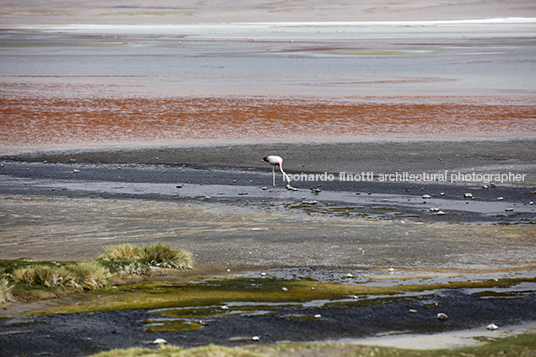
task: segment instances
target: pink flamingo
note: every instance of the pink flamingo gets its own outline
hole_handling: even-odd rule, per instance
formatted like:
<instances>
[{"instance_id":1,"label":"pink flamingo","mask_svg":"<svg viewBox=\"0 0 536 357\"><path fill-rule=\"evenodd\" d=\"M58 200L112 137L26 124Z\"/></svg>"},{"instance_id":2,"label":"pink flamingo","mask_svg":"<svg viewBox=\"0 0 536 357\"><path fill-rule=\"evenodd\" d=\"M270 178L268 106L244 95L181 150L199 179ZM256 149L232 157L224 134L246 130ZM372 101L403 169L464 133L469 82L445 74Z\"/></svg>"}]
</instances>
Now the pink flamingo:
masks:
<instances>
[{"instance_id":1,"label":"pink flamingo","mask_svg":"<svg viewBox=\"0 0 536 357\"><path fill-rule=\"evenodd\" d=\"M275 167L278 166L285 179L287 182L287 186L290 186L290 179L288 175L283 171L282 166L283 159L281 157L272 155L264 158L262 160L272 165L273 169L273 184L275 187Z\"/></svg>"}]
</instances>

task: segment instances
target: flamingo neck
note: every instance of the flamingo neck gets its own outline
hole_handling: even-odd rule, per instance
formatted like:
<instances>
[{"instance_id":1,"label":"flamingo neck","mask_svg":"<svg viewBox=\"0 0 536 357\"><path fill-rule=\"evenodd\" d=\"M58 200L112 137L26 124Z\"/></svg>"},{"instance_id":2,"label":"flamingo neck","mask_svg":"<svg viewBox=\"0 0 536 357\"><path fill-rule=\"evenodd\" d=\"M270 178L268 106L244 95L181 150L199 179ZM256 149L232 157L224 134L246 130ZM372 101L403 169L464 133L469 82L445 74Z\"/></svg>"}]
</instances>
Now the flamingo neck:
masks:
<instances>
[{"instance_id":1,"label":"flamingo neck","mask_svg":"<svg viewBox=\"0 0 536 357\"><path fill-rule=\"evenodd\" d=\"M283 175L288 184L290 184L290 179L288 175L283 171L282 166L281 164L278 164L278 166L280 170L280 171Z\"/></svg>"}]
</instances>

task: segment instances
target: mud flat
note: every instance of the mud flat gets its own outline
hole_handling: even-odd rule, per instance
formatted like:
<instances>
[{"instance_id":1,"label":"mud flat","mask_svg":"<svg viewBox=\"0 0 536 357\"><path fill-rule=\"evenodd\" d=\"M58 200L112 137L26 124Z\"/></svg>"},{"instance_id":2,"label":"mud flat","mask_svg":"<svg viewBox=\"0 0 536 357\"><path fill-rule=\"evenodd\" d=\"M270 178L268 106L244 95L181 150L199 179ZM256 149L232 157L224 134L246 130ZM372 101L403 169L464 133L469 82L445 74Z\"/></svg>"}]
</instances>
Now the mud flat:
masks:
<instances>
[{"instance_id":1,"label":"mud flat","mask_svg":"<svg viewBox=\"0 0 536 357\"><path fill-rule=\"evenodd\" d=\"M389 339L389 333L443 333L435 341L444 340L443 345L471 344L476 340L462 336L475 329L478 336L489 334L484 328L492 322L513 333L530 332L534 318L527 311L534 311L534 196L532 139L146 147L112 149L26 151L2 156L2 259L30 258L48 260L94 259L106 245L124 242L144 245L158 241L193 253L195 270L151 279L155 289L188 283L195 276L244 280L254 286L264 277L289 285L292 281L348 285L348 291L371 288L404 290L407 285L422 292L375 295L358 299L358 308L347 291L329 304L343 304L336 308L325 306L326 301L282 307L275 317L253 302L255 315L214 317L200 331L158 333L159 336L182 347L209 342L231 346L252 331L263 336L260 344L289 340L347 340L402 345L409 340ZM113 304L114 296L85 294L64 300L12 305L2 313L7 317L4 347L23 353L58 349L49 341L67 341L84 355L116 347L147 346L156 336L147 330L149 325L132 321L153 320L159 304L144 309L14 318L13 314L58 311L69 306L90 310L95 305ZM409 172L514 172L525 175L527 181L494 183L486 188L483 182L379 182L378 173L409 167ZM292 181L298 191L287 190L278 175L276 188L272 186L271 168L260 160L265 154L278 153L288 159L285 167L290 174L337 174L340 170L360 174L365 164L375 173L370 181ZM246 291L242 282L233 299L214 300L210 306L236 305L235 310L246 308L236 301ZM20 342L32 331L32 341L23 352ZM451 315L446 324L436 318L438 311ZM92 325L92 335L71 332ZM440 207L449 214L439 215L429 207ZM430 336L412 346L425 346ZM125 298L138 289L125 290ZM128 331L117 327L134 324ZM367 159L356 160L356 152ZM470 191L475 199L464 197ZM13 327L23 322L24 329ZM359 316L359 328L354 323Z\"/></svg>"},{"instance_id":2,"label":"mud flat","mask_svg":"<svg viewBox=\"0 0 536 357\"><path fill-rule=\"evenodd\" d=\"M196 256L196 266L231 268L310 266L341 267L426 269L493 270L534 264L535 187L533 138L507 140L380 142L349 143L226 145L36 151L2 156L0 192L4 198L0 207L4 216L1 258L68 259L90 259L106 245L119 242L148 243L159 241L188 249ZM499 182L435 180L380 181L379 174L445 173L450 174L502 174L511 172L524 180ZM273 188L271 169L261 158L274 153L284 157L287 173L299 179L302 174L318 176L320 181L295 180L291 183L298 191L285 190L280 174ZM362 180L348 181L339 179L340 172L363 176ZM321 177L326 174L333 175L333 180ZM366 172L374 173L366 180Z\"/></svg>"}]
</instances>

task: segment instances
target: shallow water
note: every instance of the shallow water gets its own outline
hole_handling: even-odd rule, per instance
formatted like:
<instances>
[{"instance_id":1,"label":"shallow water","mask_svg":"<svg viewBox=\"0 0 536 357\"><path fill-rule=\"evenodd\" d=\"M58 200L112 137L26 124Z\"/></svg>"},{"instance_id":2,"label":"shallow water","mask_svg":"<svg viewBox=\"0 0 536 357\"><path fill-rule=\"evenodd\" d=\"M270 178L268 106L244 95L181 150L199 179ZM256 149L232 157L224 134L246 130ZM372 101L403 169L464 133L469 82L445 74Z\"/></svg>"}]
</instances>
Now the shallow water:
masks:
<instances>
[{"instance_id":1,"label":"shallow water","mask_svg":"<svg viewBox=\"0 0 536 357\"><path fill-rule=\"evenodd\" d=\"M419 292L399 292L387 295L381 293L353 296L352 290L369 285L361 279L366 275L370 282L377 278L392 286L401 282L389 272L356 272L355 279L348 287L348 293L332 300L289 301L285 303L254 301L217 300L205 306L193 305L161 308L25 317L12 317L1 321L0 340L4 349L14 354L67 352L71 355L85 355L103 350L136 346L147 347L157 338L163 338L172 344L187 347L210 343L233 346L249 343L271 344L287 341L336 341L417 348L441 348L475 344L482 339L531 332L534 328L535 306L534 283L521 281L503 289L506 293L527 290L526 294L516 294L507 300L501 296L493 296L494 288L484 289L426 288L448 280L472 282L489 281L490 277L510 279L512 273L496 273L466 276L438 276L419 282L425 289ZM343 270L315 268L268 269L262 277L260 270L236 274L234 277L246 276L242 289L255 291L263 278L301 279L313 285L317 277L322 281L332 281L330 275L347 276ZM151 332L150 328L167 323L197 324L200 329L189 331ZM534 278L534 272L518 272L517 278ZM197 284L211 283L218 287L222 280L198 280ZM279 284L291 284L285 294L293 295L292 281L281 280ZM485 329L490 322L499 325L499 330L492 332ZM448 320L438 320L437 313L447 313ZM173 290L173 283L165 283L161 288ZM98 298L121 297L113 294ZM259 337L257 341L252 340L253 335Z\"/></svg>"},{"instance_id":2,"label":"shallow water","mask_svg":"<svg viewBox=\"0 0 536 357\"><path fill-rule=\"evenodd\" d=\"M489 137L531 136L535 134L533 83L536 23L529 18L491 21L464 22L306 23L254 24L210 26L77 26L2 30L0 38L1 114L4 119L0 124L4 135L0 142L3 149L148 144L172 144L222 142L353 140L388 138Z\"/></svg>"},{"instance_id":3,"label":"shallow water","mask_svg":"<svg viewBox=\"0 0 536 357\"><path fill-rule=\"evenodd\" d=\"M422 183L394 183L374 181L343 181L336 179L330 181L294 182L295 190L290 190L281 185L274 187L270 186L272 174L232 170L198 169L160 165L111 165L27 163L5 163L1 170L0 195L23 195L89 198L117 198L133 200L146 199L183 204L201 204L216 211L232 208L252 212L266 212L324 219L340 218L355 221L375 221L388 220L403 221L460 222L478 224L532 224L536 219L536 207L527 194L527 188L503 185L492 189L484 189L480 186L464 187L444 182L428 183L423 187ZM467 191L473 192L474 199L463 198ZM318 193L311 188L322 188Z\"/></svg>"}]
</instances>

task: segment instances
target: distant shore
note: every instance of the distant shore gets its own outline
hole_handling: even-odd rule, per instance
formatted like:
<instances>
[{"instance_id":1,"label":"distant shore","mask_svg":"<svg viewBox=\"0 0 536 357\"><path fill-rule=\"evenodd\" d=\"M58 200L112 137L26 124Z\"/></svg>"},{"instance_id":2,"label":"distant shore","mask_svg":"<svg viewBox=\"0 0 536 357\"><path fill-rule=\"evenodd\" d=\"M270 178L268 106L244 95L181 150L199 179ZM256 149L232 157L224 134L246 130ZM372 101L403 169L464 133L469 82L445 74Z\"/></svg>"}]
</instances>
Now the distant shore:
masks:
<instances>
[{"instance_id":1,"label":"distant shore","mask_svg":"<svg viewBox=\"0 0 536 357\"><path fill-rule=\"evenodd\" d=\"M67 1L60 4L44 0L32 3L31 9L24 3L9 3L3 9L2 18L4 26L11 24L68 24L72 23L107 24L150 24L258 22L307 21L384 21L405 19L410 20L476 19L495 17L519 17L536 16L536 8L532 1L516 0L507 2L490 0L484 1L473 0L465 1L457 0L442 4L432 0L415 2L369 1L340 1L336 3L314 0L268 4L264 2L249 1L210 3L205 4L194 0L182 1L179 7L174 1L161 1L149 7L144 1L131 1L128 6L110 6L109 2L103 0L93 1L89 4L76 0Z\"/></svg>"}]
</instances>

